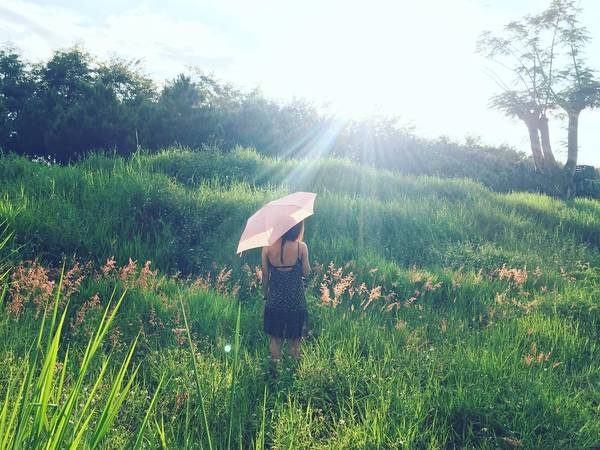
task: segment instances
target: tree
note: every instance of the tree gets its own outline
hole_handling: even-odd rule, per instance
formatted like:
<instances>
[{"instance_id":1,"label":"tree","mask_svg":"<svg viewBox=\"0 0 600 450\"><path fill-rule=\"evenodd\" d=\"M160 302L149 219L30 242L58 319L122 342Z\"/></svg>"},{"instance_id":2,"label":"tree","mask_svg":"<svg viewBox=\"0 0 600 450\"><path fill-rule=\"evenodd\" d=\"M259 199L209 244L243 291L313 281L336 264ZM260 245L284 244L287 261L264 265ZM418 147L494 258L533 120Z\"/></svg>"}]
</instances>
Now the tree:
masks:
<instances>
[{"instance_id":1,"label":"tree","mask_svg":"<svg viewBox=\"0 0 600 450\"><path fill-rule=\"evenodd\" d=\"M513 78L508 84L494 74L495 80L504 91L492 98L491 105L509 116L516 117L523 121L527 128L530 139L531 150L537 172L552 173L556 171L557 165L552 149L549 133L548 115L556 106L548 92L548 88L556 71L554 66L555 48L555 36L548 40L537 17L527 16L523 20L511 22L505 26L503 35L497 36L485 31L478 42L478 51L498 63L513 74ZM546 74L545 79L541 74Z\"/></svg>"},{"instance_id":2,"label":"tree","mask_svg":"<svg viewBox=\"0 0 600 450\"><path fill-rule=\"evenodd\" d=\"M108 63L100 63L95 71L95 84L97 90L106 92L114 109L114 114L110 119L114 124L115 138L112 145L122 153L128 153L136 149L140 144L150 149L152 144L149 126L153 119L157 96L156 86L152 80L142 73L141 61L137 60L114 59ZM110 148L112 144L104 144L103 148Z\"/></svg>"},{"instance_id":3,"label":"tree","mask_svg":"<svg viewBox=\"0 0 600 450\"><path fill-rule=\"evenodd\" d=\"M555 101L564 111L568 118L568 133L567 144L568 152L567 161L564 167L565 174L568 180L572 181L578 157L578 122L580 113L587 108L592 108L600 106L600 82L596 79L594 71L587 66L584 57L585 45L589 42L590 38L586 28L580 25L578 17L582 9L575 7L573 0L554 0L550 6L542 15L546 27L554 27L559 42L564 51L563 57L566 61L557 76L557 87L550 85L549 89Z\"/></svg>"},{"instance_id":4,"label":"tree","mask_svg":"<svg viewBox=\"0 0 600 450\"><path fill-rule=\"evenodd\" d=\"M496 78L503 91L492 99L492 105L510 115L518 117L527 125L536 170L549 174L554 186L567 195L572 193L573 180L578 154L578 121L581 111L587 108L596 107L600 104L600 84L595 78L595 74L586 64L583 55L585 46L589 40L587 30L579 24L578 16L582 11L574 5L574 0L553 0L548 8L540 14L526 17L520 21L511 22L505 27L503 36L495 36L488 32L484 32L479 42L479 50L491 59L499 61L506 68L510 69L515 76L510 86ZM557 113L561 109L568 118L568 156L561 175L551 149L548 121L548 113ZM507 59L511 61L512 66L504 63Z\"/></svg>"},{"instance_id":5,"label":"tree","mask_svg":"<svg viewBox=\"0 0 600 450\"><path fill-rule=\"evenodd\" d=\"M20 56L12 49L0 50L0 147L7 149L11 149L23 142L24 137L22 126L35 90L35 86L26 64L22 61Z\"/></svg>"},{"instance_id":6,"label":"tree","mask_svg":"<svg viewBox=\"0 0 600 450\"><path fill-rule=\"evenodd\" d=\"M157 113L153 125L154 145L160 147L177 143L192 147L200 147L207 138L204 131L206 120L202 117L207 107L205 96L201 91L197 82L187 75L181 74L163 87L157 105Z\"/></svg>"}]
</instances>

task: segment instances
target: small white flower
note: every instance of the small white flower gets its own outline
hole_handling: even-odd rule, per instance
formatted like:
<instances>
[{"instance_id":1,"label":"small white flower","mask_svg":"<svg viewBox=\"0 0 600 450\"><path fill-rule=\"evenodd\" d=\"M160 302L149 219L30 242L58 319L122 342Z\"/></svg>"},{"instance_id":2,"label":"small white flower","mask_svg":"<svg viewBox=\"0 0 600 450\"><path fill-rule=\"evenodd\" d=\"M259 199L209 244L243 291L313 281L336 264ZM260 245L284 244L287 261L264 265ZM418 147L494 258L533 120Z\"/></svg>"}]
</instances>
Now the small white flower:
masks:
<instances>
[{"instance_id":1,"label":"small white flower","mask_svg":"<svg viewBox=\"0 0 600 450\"><path fill-rule=\"evenodd\" d=\"M232 348L230 344L227 344L226 346L225 344L224 351L228 353L230 352Z\"/></svg>"}]
</instances>

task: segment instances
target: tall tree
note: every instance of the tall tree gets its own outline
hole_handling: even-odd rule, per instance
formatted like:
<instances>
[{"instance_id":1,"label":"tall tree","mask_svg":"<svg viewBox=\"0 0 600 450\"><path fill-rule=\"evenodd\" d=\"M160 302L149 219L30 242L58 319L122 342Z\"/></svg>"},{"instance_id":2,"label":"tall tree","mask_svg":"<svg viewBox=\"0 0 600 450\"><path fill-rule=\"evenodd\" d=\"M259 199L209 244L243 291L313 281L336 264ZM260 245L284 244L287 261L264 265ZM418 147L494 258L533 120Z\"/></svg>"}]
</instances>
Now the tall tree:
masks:
<instances>
[{"instance_id":1,"label":"tall tree","mask_svg":"<svg viewBox=\"0 0 600 450\"><path fill-rule=\"evenodd\" d=\"M553 0L547 9L541 13L508 24L500 37L488 32L483 33L478 43L480 51L512 72L513 79L509 85L497 77L495 78L504 91L492 98L492 105L510 115L518 117L527 125L530 138L532 154L537 170L551 175L552 185L563 193L570 194L572 190L572 182L578 155L578 121L581 111L587 108L596 107L600 104L600 84L595 77L594 71L587 67L584 56L584 49L589 39L588 31L580 24L578 16L582 13L572 0ZM558 114L561 109L568 118L568 160L561 175L551 148L548 118L550 113Z\"/></svg>"},{"instance_id":2,"label":"tall tree","mask_svg":"<svg viewBox=\"0 0 600 450\"><path fill-rule=\"evenodd\" d=\"M585 109L600 106L600 84L594 71L588 67L585 58L585 47L590 39L587 29L581 25L578 16L582 13L572 0L553 0L548 9L540 15L540 20L546 28L556 34L563 62L556 78L556 86L549 84L548 90L556 103L564 112L568 119L568 132L567 141L568 155L564 169L568 182L573 178L578 157L578 126L580 113Z\"/></svg>"},{"instance_id":3,"label":"tall tree","mask_svg":"<svg viewBox=\"0 0 600 450\"><path fill-rule=\"evenodd\" d=\"M32 94L32 85L26 65L15 51L11 49L0 50L0 147L7 149L13 148L19 137L19 126L23 113Z\"/></svg>"},{"instance_id":4,"label":"tall tree","mask_svg":"<svg viewBox=\"0 0 600 450\"><path fill-rule=\"evenodd\" d=\"M526 125L530 139L531 150L537 172L552 173L556 171L557 165L551 145L548 122L548 115L556 106L546 89L556 71L554 63L556 49L554 36L548 38L537 17L527 16L523 19L511 22L505 26L501 35L495 35L488 31L483 33L478 42L478 52L499 63L501 67L511 73L512 78L508 83L494 73L495 80L504 91L492 98L491 105L510 116L519 118ZM541 74L547 74L547 80Z\"/></svg>"}]
</instances>

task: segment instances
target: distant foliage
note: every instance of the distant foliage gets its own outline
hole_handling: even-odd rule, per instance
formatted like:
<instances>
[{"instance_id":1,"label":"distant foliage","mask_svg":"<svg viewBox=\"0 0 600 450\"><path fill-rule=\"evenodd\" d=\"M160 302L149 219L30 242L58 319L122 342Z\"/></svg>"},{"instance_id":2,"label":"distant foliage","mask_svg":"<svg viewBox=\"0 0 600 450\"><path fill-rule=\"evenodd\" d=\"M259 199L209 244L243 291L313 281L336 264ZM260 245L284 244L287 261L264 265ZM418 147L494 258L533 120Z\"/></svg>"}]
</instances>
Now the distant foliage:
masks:
<instances>
[{"instance_id":1,"label":"distant foliage","mask_svg":"<svg viewBox=\"0 0 600 450\"><path fill-rule=\"evenodd\" d=\"M127 156L139 148L155 150L176 144L196 149L209 145L227 151L236 146L254 147L265 155L289 157L318 157L329 155L345 157L361 163L406 173L472 178L495 190L539 190L540 183L534 172L530 158L507 147L489 147L474 139L467 139L463 145L443 137L435 140L419 138L395 118L379 118L357 121L341 121L323 114L312 104L297 100L287 103L279 103L268 99L258 90L246 92L199 71L180 75L160 86L145 74L139 62L126 60L98 61L79 47L57 51L46 63L30 64L17 51L7 48L0 50L0 148L33 157L54 159L63 163L78 159L92 150L104 150Z\"/></svg>"}]
</instances>

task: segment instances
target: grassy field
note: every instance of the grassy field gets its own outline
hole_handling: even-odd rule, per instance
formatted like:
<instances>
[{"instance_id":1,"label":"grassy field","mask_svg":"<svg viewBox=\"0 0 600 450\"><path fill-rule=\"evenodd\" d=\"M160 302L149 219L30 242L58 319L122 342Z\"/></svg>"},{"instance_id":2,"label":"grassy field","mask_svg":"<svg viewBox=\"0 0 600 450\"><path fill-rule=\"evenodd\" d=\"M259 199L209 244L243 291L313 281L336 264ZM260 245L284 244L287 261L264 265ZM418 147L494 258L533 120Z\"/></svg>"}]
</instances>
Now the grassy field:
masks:
<instances>
[{"instance_id":1,"label":"grassy field","mask_svg":"<svg viewBox=\"0 0 600 450\"><path fill-rule=\"evenodd\" d=\"M227 154L169 149L156 154L139 153L128 159L94 155L67 168L3 154L0 158L0 222L4 222L1 257L0 368L0 448L118 448L267 448L278 449L439 448L525 448L600 449L600 202L581 198L566 202L535 194L498 194L470 181L400 176L333 159L312 162L269 159L243 148ZM238 257L233 253L247 216L267 201L297 189L318 192L315 215L307 220L306 240L316 269L307 282L310 330L299 365L286 359L276 380L268 376L266 337L262 334L257 251Z\"/></svg>"}]
</instances>

